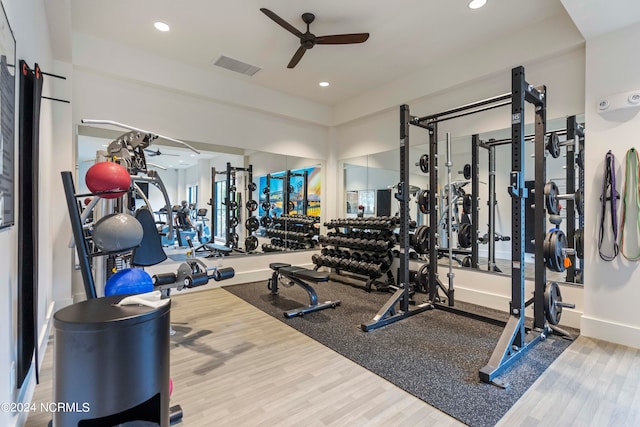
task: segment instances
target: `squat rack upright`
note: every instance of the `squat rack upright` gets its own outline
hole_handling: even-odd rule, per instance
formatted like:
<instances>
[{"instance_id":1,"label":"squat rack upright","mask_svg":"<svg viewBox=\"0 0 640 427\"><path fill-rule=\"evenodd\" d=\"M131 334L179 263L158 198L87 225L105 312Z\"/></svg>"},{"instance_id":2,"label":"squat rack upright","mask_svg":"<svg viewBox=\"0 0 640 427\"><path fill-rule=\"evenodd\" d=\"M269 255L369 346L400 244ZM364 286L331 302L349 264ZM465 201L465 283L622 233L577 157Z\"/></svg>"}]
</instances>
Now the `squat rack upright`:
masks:
<instances>
[{"instance_id":1,"label":"squat rack upright","mask_svg":"<svg viewBox=\"0 0 640 427\"><path fill-rule=\"evenodd\" d=\"M545 157L544 138L546 130L546 86L536 88L526 82L524 68L520 66L512 69L512 91L507 93L432 115L421 117L411 116L408 105L400 106L400 181L396 198L401 201L400 218L400 253L399 288L377 313L372 322L360 326L366 332L433 308L441 309L503 326L504 330L487 365L479 370L480 379L485 382L491 382L510 365L551 331L545 319L544 296L546 277L542 244L536 246L536 275L534 297L525 302L525 280L524 273L525 257L525 204L529 195L525 183L525 102L535 106L535 174L536 178L535 205L540 213L535 216L535 242L544 242L546 217L544 207ZM503 322L454 308L454 291L450 274L449 287L445 288L438 278L437 267L438 252L436 234L438 217L434 213L438 183L438 123L497 108L511 105L512 159L509 191L512 198L512 253L511 298L508 322ZM409 236L409 130L411 124L429 131L429 180L430 184L429 203L432 210L430 215L429 258L429 297L427 302L410 307ZM525 308L534 303L534 315L533 328L525 328ZM439 303L438 288L446 293L448 306ZM472 201L472 211L477 211L478 201L476 196ZM472 162L472 168L476 168L477 177L477 162Z\"/></svg>"}]
</instances>

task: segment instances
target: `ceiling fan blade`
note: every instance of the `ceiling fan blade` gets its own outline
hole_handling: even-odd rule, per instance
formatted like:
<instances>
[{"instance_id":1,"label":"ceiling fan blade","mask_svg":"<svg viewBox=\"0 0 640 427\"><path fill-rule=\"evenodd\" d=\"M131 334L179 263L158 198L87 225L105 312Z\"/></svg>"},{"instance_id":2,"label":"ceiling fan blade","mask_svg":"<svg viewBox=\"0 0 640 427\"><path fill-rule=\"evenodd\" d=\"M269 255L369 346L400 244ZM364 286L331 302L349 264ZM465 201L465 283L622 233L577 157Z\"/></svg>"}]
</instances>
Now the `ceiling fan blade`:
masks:
<instances>
[{"instance_id":1,"label":"ceiling fan blade","mask_svg":"<svg viewBox=\"0 0 640 427\"><path fill-rule=\"evenodd\" d=\"M306 51L308 49L306 49L302 46L300 46L292 58L287 66L287 68L294 68L298 63Z\"/></svg>"},{"instance_id":2,"label":"ceiling fan blade","mask_svg":"<svg viewBox=\"0 0 640 427\"><path fill-rule=\"evenodd\" d=\"M356 33L354 34L331 35L325 36L320 36L315 39L316 44L346 44L361 43L366 41L369 37L369 33Z\"/></svg>"},{"instance_id":3,"label":"ceiling fan blade","mask_svg":"<svg viewBox=\"0 0 640 427\"><path fill-rule=\"evenodd\" d=\"M270 10L265 8L259 9L266 15L279 25L298 37L301 38L303 34L297 29L286 21Z\"/></svg>"}]
</instances>

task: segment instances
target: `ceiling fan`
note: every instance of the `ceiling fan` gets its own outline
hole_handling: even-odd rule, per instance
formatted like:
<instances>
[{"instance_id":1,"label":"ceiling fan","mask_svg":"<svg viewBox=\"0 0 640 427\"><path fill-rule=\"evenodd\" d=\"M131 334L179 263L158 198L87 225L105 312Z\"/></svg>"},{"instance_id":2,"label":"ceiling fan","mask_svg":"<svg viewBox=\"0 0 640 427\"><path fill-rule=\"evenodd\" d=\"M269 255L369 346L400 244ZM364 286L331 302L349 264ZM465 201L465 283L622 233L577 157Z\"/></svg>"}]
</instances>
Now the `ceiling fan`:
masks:
<instances>
[{"instance_id":1,"label":"ceiling fan","mask_svg":"<svg viewBox=\"0 0 640 427\"><path fill-rule=\"evenodd\" d=\"M270 10L265 8L259 9L266 15L282 27L296 36L300 39L300 46L295 53L286 68L294 68L298 63L306 51L312 48L317 44L345 44L364 43L368 38L370 33L360 33L322 36L316 36L309 31L309 25L315 20L315 15L311 13L302 13L302 19L308 27L304 34Z\"/></svg>"},{"instance_id":2,"label":"ceiling fan","mask_svg":"<svg viewBox=\"0 0 640 427\"><path fill-rule=\"evenodd\" d=\"M162 153L159 149L154 150L150 149L144 149L145 152L149 154L148 155L149 157L162 156L160 155L169 156L179 156L179 154Z\"/></svg>"}]
</instances>

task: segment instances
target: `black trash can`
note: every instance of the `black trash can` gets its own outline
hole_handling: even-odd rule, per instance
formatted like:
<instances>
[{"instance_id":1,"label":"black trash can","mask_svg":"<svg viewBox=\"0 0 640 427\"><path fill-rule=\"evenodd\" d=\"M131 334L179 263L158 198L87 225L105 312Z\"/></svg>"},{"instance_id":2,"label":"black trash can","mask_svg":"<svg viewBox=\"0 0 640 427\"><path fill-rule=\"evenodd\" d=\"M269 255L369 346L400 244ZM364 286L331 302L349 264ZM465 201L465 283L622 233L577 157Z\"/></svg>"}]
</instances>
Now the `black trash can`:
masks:
<instances>
[{"instance_id":1,"label":"black trash can","mask_svg":"<svg viewBox=\"0 0 640 427\"><path fill-rule=\"evenodd\" d=\"M134 305L121 307L114 305L126 296L117 295L103 298L92 299L69 306L55 313L53 392L53 427L93 427L112 426L133 421L147 421L164 427L169 426L169 361L170 303L158 308Z\"/></svg>"}]
</instances>

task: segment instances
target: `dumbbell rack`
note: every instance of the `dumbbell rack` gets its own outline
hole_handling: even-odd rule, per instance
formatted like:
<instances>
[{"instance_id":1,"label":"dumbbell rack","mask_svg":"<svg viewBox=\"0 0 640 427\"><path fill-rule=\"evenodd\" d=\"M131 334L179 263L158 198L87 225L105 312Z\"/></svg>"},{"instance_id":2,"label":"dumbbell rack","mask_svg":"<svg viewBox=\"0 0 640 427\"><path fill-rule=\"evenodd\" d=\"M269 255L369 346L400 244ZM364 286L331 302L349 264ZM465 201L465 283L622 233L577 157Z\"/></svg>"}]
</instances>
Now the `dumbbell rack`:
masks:
<instances>
[{"instance_id":1,"label":"dumbbell rack","mask_svg":"<svg viewBox=\"0 0 640 427\"><path fill-rule=\"evenodd\" d=\"M271 244L262 244L263 252L270 252L305 249L310 249L316 246L316 242L313 238L318 235L318 229L315 225L319 223L319 217L298 215L283 215L279 217L272 218L270 225L265 229L266 236L271 238Z\"/></svg>"},{"instance_id":2,"label":"dumbbell rack","mask_svg":"<svg viewBox=\"0 0 640 427\"><path fill-rule=\"evenodd\" d=\"M377 290L386 290L396 282L390 268L393 260L392 248L395 244L394 230L397 225L397 217L377 217L375 218L356 218L334 219L329 222L325 222L323 226L336 230L328 232L326 236L322 235L318 239L323 248L320 255L314 254L312 259L317 269L321 267L328 267L334 269L337 275L341 275L345 272L351 273L350 277L366 281L364 288L367 292L371 292L371 287L375 284ZM386 280L380 280L384 275Z\"/></svg>"}]
</instances>

